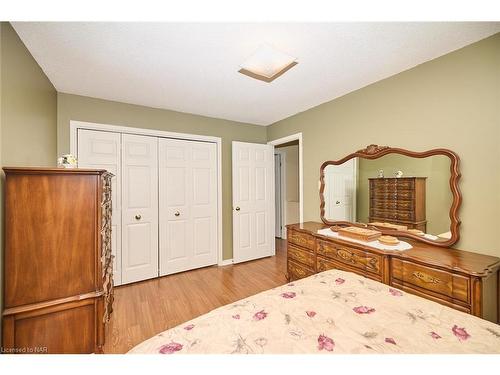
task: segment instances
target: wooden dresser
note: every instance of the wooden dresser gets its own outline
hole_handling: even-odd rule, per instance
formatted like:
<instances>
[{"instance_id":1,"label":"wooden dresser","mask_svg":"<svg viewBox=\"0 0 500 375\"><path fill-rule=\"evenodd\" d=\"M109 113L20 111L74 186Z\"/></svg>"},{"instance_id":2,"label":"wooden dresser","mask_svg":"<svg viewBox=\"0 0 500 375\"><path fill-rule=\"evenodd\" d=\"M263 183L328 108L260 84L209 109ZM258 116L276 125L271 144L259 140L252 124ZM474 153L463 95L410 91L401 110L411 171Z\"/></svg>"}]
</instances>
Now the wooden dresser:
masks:
<instances>
[{"instance_id":1,"label":"wooden dresser","mask_svg":"<svg viewBox=\"0 0 500 375\"><path fill-rule=\"evenodd\" d=\"M500 258L454 249L438 247L406 239L414 248L404 251L389 251L379 250L345 240L319 235L317 230L329 227L321 223L307 222L287 226L288 239L287 252L287 272L289 280L296 280L313 274L331 269L338 269L353 272L417 295L494 322L500 322L499 311L499 278Z\"/></svg>"},{"instance_id":2,"label":"wooden dresser","mask_svg":"<svg viewBox=\"0 0 500 375\"><path fill-rule=\"evenodd\" d=\"M39 168L4 168L6 177L5 190L5 246L4 271L3 351L9 353L85 353L102 352L105 336L105 325L109 320L112 310L113 292L111 244L111 174L104 170Z\"/></svg>"},{"instance_id":3,"label":"wooden dresser","mask_svg":"<svg viewBox=\"0 0 500 375\"><path fill-rule=\"evenodd\" d=\"M404 178L369 178L369 222L387 222L397 224L405 225L410 229L418 229L426 233L426 177L408 177Z\"/></svg>"}]
</instances>

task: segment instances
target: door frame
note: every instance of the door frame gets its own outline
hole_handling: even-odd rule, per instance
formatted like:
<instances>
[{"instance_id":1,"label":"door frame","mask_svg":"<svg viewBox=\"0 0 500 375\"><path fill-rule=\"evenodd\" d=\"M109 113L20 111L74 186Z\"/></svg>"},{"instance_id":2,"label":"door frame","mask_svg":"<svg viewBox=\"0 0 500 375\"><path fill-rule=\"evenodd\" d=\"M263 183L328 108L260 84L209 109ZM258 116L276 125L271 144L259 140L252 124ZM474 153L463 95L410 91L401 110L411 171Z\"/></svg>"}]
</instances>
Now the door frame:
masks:
<instances>
[{"instance_id":1,"label":"door frame","mask_svg":"<svg viewBox=\"0 0 500 375\"><path fill-rule=\"evenodd\" d=\"M303 145L302 132L290 135L267 142L267 144L273 145L275 146L290 142L298 139L299 145L299 205L299 218L300 222L304 222L304 198L303 175Z\"/></svg>"},{"instance_id":2,"label":"door frame","mask_svg":"<svg viewBox=\"0 0 500 375\"><path fill-rule=\"evenodd\" d=\"M286 152L277 148L274 149L274 155L279 154L281 163L280 168L280 195L281 203L280 201L281 229L281 239L286 239L286 227L282 224L286 223L286 190Z\"/></svg>"},{"instance_id":3,"label":"door frame","mask_svg":"<svg viewBox=\"0 0 500 375\"><path fill-rule=\"evenodd\" d=\"M77 137L78 129L83 129L99 131L103 131L127 134L154 136L162 138L169 138L196 141L215 143L217 151L217 227L217 244L218 260L217 264L220 266L227 264L223 259L222 215L222 140L220 137L199 135L173 132L151 129L138 128L125 126L70 120L70 153L77 156Z\"/></svg>"}]
</instances>

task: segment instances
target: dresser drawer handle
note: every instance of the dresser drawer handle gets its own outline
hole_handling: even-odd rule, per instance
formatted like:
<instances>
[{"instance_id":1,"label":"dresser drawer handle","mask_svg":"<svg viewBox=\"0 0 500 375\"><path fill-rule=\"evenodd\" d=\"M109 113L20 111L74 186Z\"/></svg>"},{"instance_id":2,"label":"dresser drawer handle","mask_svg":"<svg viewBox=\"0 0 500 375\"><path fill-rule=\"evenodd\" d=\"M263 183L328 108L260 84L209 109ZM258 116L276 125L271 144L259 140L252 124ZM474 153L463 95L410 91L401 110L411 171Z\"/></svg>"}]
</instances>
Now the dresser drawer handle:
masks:
<instances>
[{"instance_id":1,"label":"dresser drawer handle","mask_svg":"<svg viewBox=\"0 0 500 375\"><path fill-rule=\"evenodd\" d=\"M442 283L442 281L438 278L431 276L425 273L419 271L415 271L412 275L416 278L426 283L437 284Z\"/></svg>"},{"instance_id":2,"label":"dresser drawer handle","mask_svg":"<svg viewBox=\"0 0 500 375\"><path fill-rule=\"evenodd\" d=\"M344 260L349 261L353 263L356 263L356 255L348 251L341 249L340 248L337 252L338 256Z\"/></svg>"}]
</instances>

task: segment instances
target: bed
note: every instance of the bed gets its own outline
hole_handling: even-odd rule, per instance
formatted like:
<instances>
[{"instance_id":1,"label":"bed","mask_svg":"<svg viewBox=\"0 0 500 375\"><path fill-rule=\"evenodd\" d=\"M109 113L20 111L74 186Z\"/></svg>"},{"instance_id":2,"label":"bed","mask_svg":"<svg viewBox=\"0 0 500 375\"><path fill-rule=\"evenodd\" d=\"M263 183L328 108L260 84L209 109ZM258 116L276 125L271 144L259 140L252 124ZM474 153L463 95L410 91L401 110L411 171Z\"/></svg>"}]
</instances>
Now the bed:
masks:
<instances>
[{"instance_id":1,"label":"bed","mask_svg":"<svg viewBox=\"0 0 500 375\"><path fill-rule=\"evenodd\" d=\"M349 272L331 270L263 292L217 309L183 324L154 336L133 348L129 353L186 354L317 354L342 353L346 354L419 353L500 353L500 326L490 322L419 297Z\"/></svg>"}]
</instances>

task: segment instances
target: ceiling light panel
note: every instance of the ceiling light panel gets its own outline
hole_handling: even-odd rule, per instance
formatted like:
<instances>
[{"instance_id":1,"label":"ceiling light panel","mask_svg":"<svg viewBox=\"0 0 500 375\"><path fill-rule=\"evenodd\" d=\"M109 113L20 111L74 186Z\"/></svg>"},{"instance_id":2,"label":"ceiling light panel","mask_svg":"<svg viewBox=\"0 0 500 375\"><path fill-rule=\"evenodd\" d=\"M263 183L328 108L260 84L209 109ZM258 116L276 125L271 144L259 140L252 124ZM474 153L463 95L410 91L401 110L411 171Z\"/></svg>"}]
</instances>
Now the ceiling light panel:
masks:
<instances>
[{"instance_id":1,"label":"ceiling light panel","mask_svg":"<svg viewBox=\"0 0 500 375\"><path fill-rule=\"evenodd\" d=\"M264 44L257 49L244 63L240 65L241 68L239 72L253 78L268 82L272 81L283 74L298 63L297 62L296 58L279 51L268 44Z\"/></svg>"}]
</instances>

